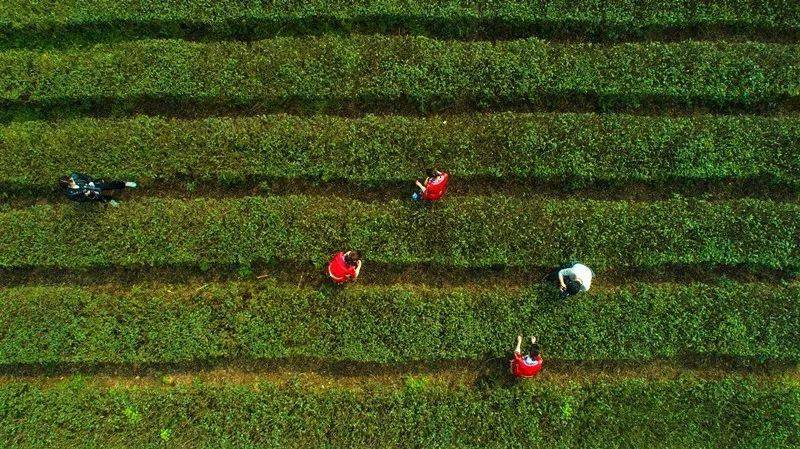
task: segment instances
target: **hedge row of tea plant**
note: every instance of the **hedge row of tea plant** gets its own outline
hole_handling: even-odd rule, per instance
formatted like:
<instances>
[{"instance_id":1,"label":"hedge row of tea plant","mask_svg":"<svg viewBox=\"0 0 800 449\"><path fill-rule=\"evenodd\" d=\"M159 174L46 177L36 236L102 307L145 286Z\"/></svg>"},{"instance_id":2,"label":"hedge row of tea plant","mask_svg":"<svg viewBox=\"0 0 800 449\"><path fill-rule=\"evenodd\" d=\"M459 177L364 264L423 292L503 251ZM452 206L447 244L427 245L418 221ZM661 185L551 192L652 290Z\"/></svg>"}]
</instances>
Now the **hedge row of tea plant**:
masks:
<instances>
[{"instance_id":1,"label":"hedge row of tea plant","mask_svg":"<svg viewBox=\"0 0 800 449\"><path fill-rule=\"evenodd\" d=\"M254 388L238 385L217 386L201 384L183 387L102 387L79 377L48 387L19 383L0 385L0 436L7 447L73 447L78 440L82 447L127 448L195 447L199 448L392 447L495 447L528 448L575 447L587 448L632 447L686 448L691 447L757 448L796 447L800 442L800 388L792 383L741 378L707 380L689 376L673 380L623 379L582 384L539 381L511 388L491 387L480 389L442 387L422 379L410 379L405 388L376 388L363 392L340 389L318 390L275 386L265 382Z\"/></svg>"},{"instance_id":2,"label":"hedge row of tea plant","mask_svg":"<svg viewBox=\"0 0 800 449\"><path fill-rule=\"evenodd\" d=\"M666 357L721 356L756 360L800 360L800 285L739 284L727 281L716 284L635 284L613 289L598 287L574 298L561 299L554 286L543 285L520 288L432 288L404 285L315 289L276 282L241 282L196 285L141 285L115 290L70 286L5 288L0 291L0 364L43 364L162 363L212 360L219 357L239 359L278 359L297 356L333 362L400 362L498 358L509 357L516 334L539 335L547 358L565 360L646 360Z\"/></svg>"},{"instance_id":3,"label":"hedge row of tea plant","mask_svg":"<svg viewBox=\"0 0 800 449\"><path fill-rule=\"evenodd\" d=\"M52 189L59 176L77 170L111 178L210 181L232 184L246 180L284 179L343 180L358 183L408 182L422 175L424 168L436 166L454 173L456 184L478 178L510 178L539 181L565 181L576 184L598 181L621 184L638 181L666 184L673 181L764 180L795 187L800 185L800 120L794 117L747 117L739 116L649 117L612 114L503 114L438 116L425 118L401 116L371 116L353 119L323 115L304 117L285 115L187 120L140 116L128 119L79 119L56 122L36 121L16 122L0 127L0 180L6 187Z\"/></svg>"},{"instance_id":4,"label":"hedge row of tea plant","mask_svg":"<svg viewBox=\"0 0 800 449\"><path fill-rule=\"evenodd\" d=\"M425 34L442 38L469 38L480 37L507 38L535 36L597 39L648 38L663 39L682 31L699 36L709 33L779 37L800 31L800 5L784 0L687 2L683 0L605 2L598 0L567 1L563 0L506 1L502 2L450 0L431 1L409 0L358 1L324 0L299 1L295 0L269 2L221 0L210 4L145 0L105 0L83 1L71 0L48 3L14 0L2 0L0 7L0 43L15 46L40 46L153 37L177 37L195 39L251 39L265 36L332 33L398 33Z\"/></svg>"},{"instance_id":5,"label":"hedge row of tea plant","mask_svg":"<svg viewBox=\"0 0 800 449\"><path fill-rule=\"evenodd\" d=\"M800 261L800 205L766 200L740 200L708 201L680 198L649 202L588 200L566 197L562 200L511 197L500 195L466 197L452 196L431 207L404 199L373 203L333 196L286 196L221 199L147 199L124 202L116 208L97 204L50 204L0 211L0 268L66 268L184 266L201 267L290 262L324 264L335 251L358 248L365 256L365 276L373 263L393 265L431 264L448 267L554 267L575 258L599 271L623 267L649 268L678 264L742 265L778 269L796 269Z\"/></svg>"},{"instance_id":6,"label":"hedge row of tea plant","mask_svg":"<svg viewBox=\"0 0 800 449\"><path fill-rule=\"evenodd\" d=\"M238 42L197 43L175 40L153 40L94 46L85 50L41 51L12 50L0 52L0 97L7 105L48 107L55 106L83 108L89 112L99 105L134 108L145 102L154 102L158 108L173 108L173 113L188 113L196 105L275 108L284 110L289 106L309 110L353 107L429 111L457 108L493 107L626 109L652 105L662 106L726 108L730 107L795 108L800 89L800 45L749 43L695 42L606 45L550 43L535 39L492 43L480 42L439 41L421 37L374 36L279 38L246 43Z\"/></svg>"}]
</instances>

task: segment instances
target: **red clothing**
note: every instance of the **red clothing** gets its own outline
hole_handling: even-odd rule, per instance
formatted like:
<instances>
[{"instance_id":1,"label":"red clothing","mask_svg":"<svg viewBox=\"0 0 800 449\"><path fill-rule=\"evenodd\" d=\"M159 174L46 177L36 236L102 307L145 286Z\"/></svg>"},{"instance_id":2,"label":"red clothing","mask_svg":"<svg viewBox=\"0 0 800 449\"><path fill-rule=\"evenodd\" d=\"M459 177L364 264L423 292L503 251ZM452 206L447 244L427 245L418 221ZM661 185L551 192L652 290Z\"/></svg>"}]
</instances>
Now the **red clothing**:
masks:
<instances>
[{"instance_id":1,"label":"red clothing","mask_svg":"<svg viewBox=\"0 0 800 449\"><path fill-rule=\"evenodd\" d=\"M422 196L423 200L434 201L439 200L443 196L446 191L449 178L449 173L442 173L434 178L427 178L425 185L425 190Z\"/></svg>"},{"instance_id":2,"label":"red clothing","mask_svg":"<svg viewBox=\"0 0 800 449\"><path fill-rule=\"evenodd\" d=\"M542 358L538 354L534 360L529 356L524 357L519 353L515 351L514 358L511 362L511 370L515 377L528 378L535 377L541 371L542 365Z\"/></svg>"},{"instance_id":3,"label":"red clothing","mask_svg":"<svg viewBox=\"0 0 800 449\"><path fill-rule=\"evenodd\" d=\"M334 255L328 266L328 273L335 283L342 283L356 278L357 275L355 266L349 265L345 260L345 252L339 252Z\"/></svg>"}]
</instances>

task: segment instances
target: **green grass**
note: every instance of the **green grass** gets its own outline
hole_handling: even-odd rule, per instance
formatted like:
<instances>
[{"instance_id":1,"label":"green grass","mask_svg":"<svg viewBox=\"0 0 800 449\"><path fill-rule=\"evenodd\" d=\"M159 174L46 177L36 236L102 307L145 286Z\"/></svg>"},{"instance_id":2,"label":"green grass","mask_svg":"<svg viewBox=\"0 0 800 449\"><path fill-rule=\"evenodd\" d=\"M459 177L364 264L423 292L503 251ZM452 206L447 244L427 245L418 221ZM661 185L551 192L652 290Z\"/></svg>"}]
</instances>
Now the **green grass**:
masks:
<instances>
[{"instance_id":1,"label":"green grass","mask_svg":"<svg viewBox=\"0 0 800 449\"><path fill-rule=\"evenodd\" d=\"M760 383L753 379L731 378L709 380L687 377L674 380L648 382L640 379L622 379L589 384L533 382L512 388L452 389L427 384L426 380L410 380L406 388L389 390L378 387L363 393L346 390L309 391L297 388L280 388L264 383L256 389L232 385L217 387L200 384L174 388L102 388L80 379L45 388L19 383L0 386L0 437L8 448L46 447L127 448L196 447L200 448L327 447L498 447L531 448L571 447L592 448L623 447L672 448L761 448L794 447L800 444L799 422L800 392L797 385L780 382Z\"/></svg>"},{"instance_id":2,"label":"green grass","mask_svg":"<svg viewBox=\"0 0 800 449\"><path fill-rule=\"evenodd\" d=\"M396 116L368 116L359 120L323 115L304 117L284 115L196 120L181 120L141 116L129 119L79 119L53 123L42 121L16 122L0 127L0 177L6 185L21 189L52 189L57 178L76 169L101 176L138 179L213 181L230 185L254 179L345 180L356 183L408 182L422 175L424 167L435 166L452 171L456 183L476 179L509 178L528 181L565 182L573 186L598 181L624 185L635 181L667 185L675 181L746 181L760 179L797 188L800 184L800 120L794 117L747 117L701 116L683 118L598 114L500 114L440 116L427 118Z\"/></svg>"},{"instance_id":3,"label":"green grass","mask_svg":"<svg viewBox=\"0 0 800 449\"><path fill-rule=\"evenodd\" d=\"M555 44L533 39L498 43L442 41L419 37L356 36L347 38L329 36L302 38L278 38L249 43L229 42L202 44L179 41L138 41L71 51L0 51L0 99L14 106L66 107L89 112L98 105L136 108L142 100L178 112L197 105L237 107L254 105L267 108L297 107L307 111L347 107L433 111L451 108L565 108L578 107L607 110L658 106L729 108L793 108L800 90L800 46L752 43L741 44L687 42L613 45Z\"/></svg>"},{"instance_id":4,"label":"green grass","mask_svg":"<svg viewBox=\"0 0 800 449\"><path fill-rule=\"evenodd\" d=\"M448 197L432 209L405 199L374 203L329 196L248 197L236 199L148 199L126 202L116 209L93 204L40 205L0 212L0 268L60 268L177 266L206 267L281 262L312 262L321 267L333 253L346 247L361 250L366 258L365 273L369 272L371 263L397 265L433 264L448 267L554 267L572 259L581 260L599 271L624 267L644 268L675 264L707 264L740 265L778 269L796 269L799 265L800 205L762 200L731 200L712 202L677 198L658 202L596 201L571 198L548 200L492 196Z\"/></svg>"},{"instance_id":5,"label":"green grass","mask_svg":"<svg viewBox=\"0 0 800 449\"><path fill-rule=\"evenodd\" d=\"M0 290L0 300L5 306L0 313L0 364L125 364L209 361L219 358L260 360L296 357L321 358L329 362L435 362L458 359L485 360L493 357L500 366L509 357L516 334L539 335L547 359L563 360L646 361L655 358L737 358L749 363L768 361L800 361L800 349L796 344L800 336L800 288L797 284L775 285L726 282L717 285L637 284L612 289L596 287L587 294L561 300L556 289L545 285L520 288L487 287L482 289L417 287L405 285L315 289L271 282L234 282L199 285L140 285L112 290L65 286L8 288Z\"/></svg>"}]
</instances>

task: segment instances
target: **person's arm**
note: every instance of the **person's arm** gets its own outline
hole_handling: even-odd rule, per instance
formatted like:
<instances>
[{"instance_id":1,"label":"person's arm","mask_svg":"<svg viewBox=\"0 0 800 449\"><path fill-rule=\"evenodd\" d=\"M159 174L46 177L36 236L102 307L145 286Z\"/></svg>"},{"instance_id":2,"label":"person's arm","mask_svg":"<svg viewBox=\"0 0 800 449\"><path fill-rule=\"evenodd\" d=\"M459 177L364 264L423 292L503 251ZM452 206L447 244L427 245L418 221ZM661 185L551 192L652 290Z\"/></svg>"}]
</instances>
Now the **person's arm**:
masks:
<instances>
[{"instance_id":1,"label":"person's arm","mask_svg":"<svg viewBox=\"0 0 800 449\"><path fill-rule=\"evenodd\" d=\"M521 354L521 347L522 339L522 335L518 335L515 351L515 354Z\"/></svg>"},{"instance_id":2,"label":"person's arm","mask_svg":"<svg viewBox=\"0 0 800 449\"><path fill-rule=\"evenodd\" d=\"M566 290L567 287L564 280L564 276L570 274L570 270L568 269L563 269L558 272L558 278L560 285L561 291Z\"/></svg>"},{"instance_id":3,"label":"person's arm","mask_svg":"<svg viewBox=\"0 0 800 449\"><path fill-rule=\"evenodd\" d=\"M419 180L415 180L416 184L420 189L423 192L425 192L426 188Z\"/></svg>"},{"instance_id":4,"label":"person's arm","mask_svg":"<svg viewBox=\"0 0 800 449\"><path fill-rule=\"evenodd\" d=\"M359 260L357 263L355 270L355 275L356 277L360 275L360 271L362 266L362 261Z\"/></svg>"}]
</instances>

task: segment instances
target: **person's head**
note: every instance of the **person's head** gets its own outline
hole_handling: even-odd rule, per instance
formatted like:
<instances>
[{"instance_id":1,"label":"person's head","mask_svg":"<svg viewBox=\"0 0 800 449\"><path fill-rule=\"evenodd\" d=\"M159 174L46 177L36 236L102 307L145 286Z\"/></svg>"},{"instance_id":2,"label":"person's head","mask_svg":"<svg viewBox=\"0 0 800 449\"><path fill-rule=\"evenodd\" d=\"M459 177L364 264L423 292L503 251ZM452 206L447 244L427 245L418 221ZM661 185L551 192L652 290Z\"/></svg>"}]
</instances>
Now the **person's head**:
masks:
<instances>
[{"instance_id":1,"label":"person's head","mask_svg":"<svg viewBox=\"0 0 800 449\"><path fill-rule=\"evenodd\" d=\"M533 344L531 348L531 353L530 353L533 358L538 357L541 353L540 348L538 344Z\"/></svg>"},{"instance_id":2,"label":"person's head","mask_svg":"<svg viewBox=\"0 0 800 449\"><path fill-rule=\"evenodd\" d=\"M345 253L344 258L346 263L350 265L357 265L358 261L361 259L361 255L357 251L353 250L354 251L349 251Z\"/></svg>"},{"instance_id":3,"label":"person's head","mask_svg":"<svg viewBox=\"0 0 800 449\"><path fill-rule=\"evenodd\" d=\"M565 292L570 295L574 295L582 291L582 285L579 279L565 279L565 283L567 287Z\"/></svg>"},{"instance_id":4,"label":"person's head","mask_svg":"<svg viewBox=\"0 0 800 449\"><path fill-rule=\"evenodd\" d=\"M441 173L440 171L433 169L427 169L426 172L426 176L430 178L434 178L440 175Z\"/></svg>"},{"instance_id":5,"label":"person's head","mask_svg":"<svg viewBox=\"0 0 800 449\"><path fill-rule=\"evenodd\" d=\"M66 176L62 176L59 180L59 187L63 190L65 190L71 187L74 187L75 185L74 181L71 176L65 175Z\"/></svg>"}]
</instances>

